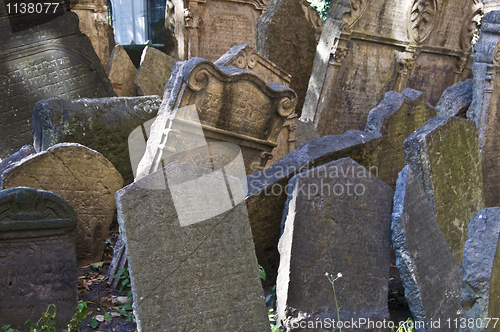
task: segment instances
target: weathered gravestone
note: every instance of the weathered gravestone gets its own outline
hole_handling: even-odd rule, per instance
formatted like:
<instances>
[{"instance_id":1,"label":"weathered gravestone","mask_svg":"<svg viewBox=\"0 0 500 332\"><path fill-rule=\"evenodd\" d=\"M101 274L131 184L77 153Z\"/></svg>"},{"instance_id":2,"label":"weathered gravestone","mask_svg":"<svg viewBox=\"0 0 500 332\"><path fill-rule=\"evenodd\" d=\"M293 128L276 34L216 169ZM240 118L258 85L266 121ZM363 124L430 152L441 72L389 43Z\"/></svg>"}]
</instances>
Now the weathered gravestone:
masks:
<instances>
[{"instance_id":1,"label":"weathered gravestone","mask_svg":"<svg viewBox=\"0 0 500 332\"><path fill-rule=\"evenodd\" d=\"M498 110L500 106L499 101L500 96L498 92L500 88L500 35L499 31L500 25L500 11L493 11L484 15L480 36L474 48L473 79L473 93L472 102L467 112L467 118L475 121L479 134L479 142L483 172L483 176L486 206L490 207L495 206L500 206L500 141L498 133L500 129L500 121L498 115Z\"/></svg>"},{"instance_id":2,"label":"weathered gravestone","mask_svg":"<svg viewBox=\"0 0 500 332\"><path fill-rule=\"evenodd\" d=\"M333 136L327 136L314 140L303 145L272 165L268 169L256 172L247 176L248 196L245 200L248 208L257 257L259 262L264 268L267 274L266 283L270 285L275 283L279 262L279 255L277 247L280 234L280 226L287 197L286 187L290 178L304 170L313 168L340 158L350 157L377 175L377 168L373 166L372 156L380 152L380 142L382 138L380 134L367 133L359 131L349 131L343 135Z\"/></svg>"},{"instance_id":3,"label":"weathered gravestone","mask_svg":"<svg viewBox=\"0 0 500 332\"><path fill-rule=\"evenodd\" d=\"M76 310L78 298L77 293L77 276L75 246L76 215L70 204L58 195L45 191L20 187L0 191L0 326L9 325L15 329L25 329L24 322L29 319L35 324L51 303L57 306L56 325L61 329L66 327Z\"/></svg>"},{"instance_id":4,"label":"weathered gravestone","mask_svg":"<svg viewBox=\"0 0 500 332\"><path fill-rule=\"evenodd\" d=\"M32 143L31 120L33 106L38 100L54 97L62 97L72 99L84 97L102 97L115 95L111 85L104 72L103 66L96 55L88 38L78 30L78 19L75 13L66 13L47 22L17 31L10 23L6 11L4 0L0 0L0 144L0 158L5 158L26 144Z\"/></svg>"},{"instance_id":5,"label":"weathered gravestone","mask_svg":"<svg viewBox=\"0 0 500 332\"><path fill-rule=\"evenodd\" d=\"M30 155L35 154L36 152L32 145L30 144L29 144L24 146L16 152L11 155L5 159L1 162L0 163L0 174L2 174L4 170L5 170L15 163Z\"/></svg>"},{"instance_id":6,"label":"weathered gravestone","mask_svg":"<svg viewBox=\"0 0 500 332\"><path fill-rule=\"evenodd\" d=\"M400 172L394 199L394 206L392 216L392 235L393 245L396 250L396 264L401 275L405 290L405 296L413 316L414 321L423 322L425 326L420 325L416 327L416 331L457 331L457 328L453 325L461 308L460 298L461 290L461 266L456 261L439 227L433 206L425 193L421 183L415 177L409 165ZM435 322L441 322L438 328Z\"/></svg>"},{"instance_id":7,"label":"weathered gravestone","mask_svg":"<svg viewBox=\"0 0 500 332\"><path fill-rule=\"evenodd\" d=\"M468 229L468 239L465 245L463 263L462 304L463 308L461 317L469 322L473 320L475 324L459 331L494 331L499 329L498 320L494 319L500 317L500 282L499 278L500 274L500 246L498 245L500 233L500 207L494 207L481 210L475 214L470 222Z\"/></svg>"},{"instance_id":8,"label":"weathered gravestone","mask_svg":"<svg viewBox=\"0 0 500 332\"><path fill-rule=\"evenodd\" d=\"M398 174L403 168L405 164L404 153L402 146L403 141L413 132L424 124L431 118L436 117L436 110L431 106L427 104L423 101L422 92L410 89L406 89L401 93L391 91L386 93L385 97L379 105L370 111L365 129L365 131L382 134L383 138L381 142L381 151L377 156L378 178L386 183L395 190Z\"/></svg>"},{"instance_id":9,"label":"weathered gravestone","mask_svg":"<svg viewBox=\"0 0 500 332\"><path fill-rule=\"evenodd\" d=\"M462 82L459 82L447 88L444 92L436 106L436 110L439 116L456 116L466 118L466 113L472 101L473 88L472 79L468 79Z\"/></svg>"},{"instance_id":10,"label":"weathered gravestone","mask_svg":"<svg viewBox=\"0 0 500 332\"><path fill-rule=\"evenodd\" d=\"M304 14L303 6L301 1L293 0L271 0L266 12L260 16L255 26L256 49L262 55L272 61L292 75L292 81L290 87L296 92L298 97L297 110L298 115L300 116L311 72L317 45L314 27Z\"/></svg>"},{"instance_id":11,"label":"weathered gravestone","mask_svg":"<svg viewBox=\"0 0 500 332\"><path fill-rule=\"evenodd\" d=\"M317 50L301 117L306 120L314 121L320 135L340 134L350 129L364 129L367 113L381 100L386 92L393 90L400 92L407 87L422 91L424 100L432 105L436 104L445 88L459 81L471 49L471 40L481 13L481 2L477 0L446 1L442 0L385 0L357 1L339 0L331 5Z\"/></svg>"},{"instance_id":12,"label":"weathered gravestone","mask_svg":"<svg viewBox=\"0 0 500 332\"><path fill-rule=\"evenodd\" d=\"M129 154L128 139L131 132L138 126L155 117L161 104L161 98L157 96L143 96L145 97L122 98L78 99L74 100L60 99L50 99L37 102L33 110L33 129L35 149L39 152L43 151L56 144L65 142L78 143L97 151L110 161L120 173L127 184L132 182L134 177L132 172L131 159Z\"/></svg>"},{"instance_id":13,"label":"weathered gravestone","mask_svg":"<svg viewBox=\"0 0 500 332\"><path fill-rule=\"evenodd\" d=\"M389 271L390 245L390 225L393 193L392 189L350 158L344 158L318 167L295 176L290 181L288 185L289 196L286 203L282 225L284 229L279 243L280 263L277 281L277 309L278 321L283 322L289 331L308 331L312 324L315 331L332 331L333 326L324 326L333 321L337 322L337 312L342 322L359 321L363 319L379 322L389 318L387 302ZM342 277L335 282L336 297L326 273L336 274L341 273ZM375 331L374 327L360 324L352 331ZM387 331L391 330L377 327L376 331ZM323 325L315 325L319 320ZM339 311L334 303L338 303Z\"/></svg>"},{"instance_id":14,"label":"weathered gravestone","mask_svg":"<svg viewBox=\"0 0 500 332\"><path fill-rule=\"evenodd\" d=\"M182 129L184 124L192 122L192 117L196 117L203 129L201 140L231 142L239 145L244 159L247 174L265 166L271 154L272 149L277 146L277 138L288 116L293 113L296 103L296 95L294 91L277 83L266 83L253 74L233 66L217 68L213 63L200 58L196 58L176 63L166 88L162 103L156 119L152 125L144 156L139 164L136 179L156 171L168 154L179 151L179 146L187 147L193 144L183 137L192 129ZM196 114L182 112L195 107Z\"/></svg>"},{"instance_id":15,"label":"weathered gravestone","mask_svg":"<svg viewBox=\"0 0 500 332\"><path fill-rule=\"evenodd\" d=\"M158 95L162 96L164 93L165 87L170 77L175 59L164 53L150 46L147 46L143 51L141 58L140 66L137 72L134 82L136 86L138 95Z\"/></svg>"},{"instance_id":16,"label":"weathered gravestone","mask_svg":"<svg viewBox=\"0 0 500 332\"><path fill-rule=\"evenodd\" d=\"M47 150L30 156L14 164L0 175L2 189L24 186L51 191L63 197L74 207L78 219L76 235L76 246L78 265L81 266L101 260L106 238L114 215L115 207L114 193L123 186L123 179L110 162L99 153L81 145L73 143L63 143L52 146Z\"/></svg>"},{"instance_id":17,"label":"weathered gravestone","mask_svg":"<svg viewBox=\"0 0 500 332\"><path fill-rule=\"evenodd\" d=\"M194 199L182 189L206 177L223 174L197 166L176 162L125 187L116 194L120 232L126 244L137 322L140 331L163 331L167 325L171 331L270 331L262 288L260 283L258 269L247 212L244 203L229 205L225 212L214 216L207 215L205 220L185 224L179 208L183 201ZM187 208L199 217L204 214L195 203ZM228 186L241 186L238 178L226 177ZM214 189L206 189L203 199L211 199ZM183 197L180 204L175 198ZM223 179L221 185L226 189Z\"/></svg>"},{"instance_id":18,"label":"weathered gravestone","mask_svg":"<svg viewBox=\"0 0 500 332\"><path fill-rule=\"evenodd\" d=\"M454 117L437 117L430 120L406 139L403 144L405 155L405 163L411 166L415 176L422 185L435 210L436 215L439 226L458 263L462 261L464 245L467 238L467 226L474 213L484 207L484 199L482 175L478 144L477 130L473 122L462 118Z\"/></svg>"},{"instance_id":19,"label":"weathered gravestone","mask_svg":"<svg viewBox=\"0 0 500 332\"><path fill-rule=\"evenodd\" d=\"M496 11L500 10L500 2L499 4L498 0L483 0L484 6L484 13L487 13L492 11Z\"/></svg>"},{"instance_id":20,"label":"weathered gravestone","mask_svg":"<svg viewBox=\"0 0 500 332\"><path fill-rule=\"evenodd\" d=\"M122 45L116 45L112 52L105 68L105 72L110 80L116 94L120 97L137 96L137 89L134 82L137 73L137 69L124 49Z\"/></svg>"}]
</instances>

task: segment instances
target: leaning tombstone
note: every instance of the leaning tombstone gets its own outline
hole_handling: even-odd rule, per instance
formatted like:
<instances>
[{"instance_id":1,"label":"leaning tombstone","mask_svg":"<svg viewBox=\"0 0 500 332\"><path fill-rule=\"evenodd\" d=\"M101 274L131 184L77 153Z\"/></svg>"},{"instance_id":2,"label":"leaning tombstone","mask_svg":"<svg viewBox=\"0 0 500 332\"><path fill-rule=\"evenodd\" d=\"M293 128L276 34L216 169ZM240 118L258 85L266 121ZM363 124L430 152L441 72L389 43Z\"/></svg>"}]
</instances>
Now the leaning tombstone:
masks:
<instances>
[{"instance_id":1,"label":"leaning tombstone","mask_svg":"<svg viewBox=\"0 0 500 332\"><path fill-rule=\"evenodd\" d=\"M59 329L67 328L68 323L75 313L78 299L77 292L77 275L75 245L76 214L70 204L60 196L47 191L19 187L0 191L0 326L10 325L12 329L26 329L24 324L28 319L35 324L51 305L55 305L57 309L55 321Z\"/></svg>"},{"instance_id":2,"label":"leaning tombstone","mask_svg":"<svg viewBox=\"0 0 500 332\"><path fill-rule=\"evenodd\" d=\"M137 96L137 89L134 82L137 72L136 68L126 51L124 49L122 45L116 45L112 52L105 68L105 72L110 80L116 94L120 97L128 97Z\"/></svg>"},{"instance_id":3,"label":"leaning tombstone","mask_svg":"<svg viewBox=\"0 0 500 332\"><path fill-rule=\"evenodd\" d=\"M123 177L126 184L133 182L133 174L128 145L128 138L135 128L152 119L156 116L162 100L159 96L144 96L142 97L122 97L91 99L86 98L73 100L63 99L50 99L37 102L33 110L33 125L34 145L37 152L41 152L58 143L78 143L97 151L110 161Z\"/></svg>"},{"instance_id":4,"label":"leaning tombstone","mask_svg":"<svg viewBox=\"0 0 500 332\"><path fill-rule=\"evenodd\" d=\"M240 180L220 172L181 162L174 162L161 169L140 179L116 193L120 231L126 246L138 327L142 331L159 331L168 326L170 330L231 331L270 331L266 308L246 208L244 203ZM233 196L228 193L228 188L232 189ZM206 211L208 205L214 211Z\"/></svg>"},{"instance_id":5,"label":"leaning tombstone","mask_svg":"<svg viewBox=\"0 0 500 332\"><path fill-rule=\"evenodd\" d=\"M137 94L142 96L151 95L158 95L162 96L164 93L165 87L170 77L174 62L174 58L150 46L146 46L142 53L140 65L137 71L134 82L137 89Z\"/></svg>"},{"instance_id":6,"label":"leaning tombstone","mask_svg":"<svg viewBox=\"0 0 500 332\"><path fill-rule=\"evenodd\" d=\"M32 143L31 123L33 106L38 100L55 97L72 99L84 97L96 98L115 95L110 83L88 37L81 33L78 27L78 18L75 13L67 12L43 23L23 26L31 21L24 15L20 15L24 20L15 25L14 18L6 13L6 2L0 0L0 87L0 158L3 159L16 151L24 145ZM47 3L42 6L50 13L44 14L49 18L57 3ZM63 8L62 2L59 7Z\"/></svg>"},{"instance_id":7,"label":"leaning tombstone","mask_svg":"<svg viewBox=\"0 0 500 332\"><path fill-rule=\"evenodd\" d=\"M36 153L35 149L34 148L31 144L26 144L28 145L25 145L20 149L19 150L0 162L0 174L1 174L8 168L12 166L16 163L28 156Z\"/></svg>"},{"instance_id":8,"label":"leaning tombstone","mask_svg":"<svg viewBox=\"0 0 500 332\"><path fill-rule=\"evenodd\" d=\"M320 135L341 134L350 129L363 130L368 113L383 97L385 93L391 90L400 92L406 87L422 91L424 101L435 106L445 88L459 81L472 48L471 42L481 16L481 2L477 0L446 1L442 0L425 1L421 0L391 0L353 1L342 0L333 2L329 10L316 53L312 72L301 116L305 120L314 121Z\"/></svg>"},{"instance_id":9,"label":"leaning tombstone","mask_svg":"<svg viewBox=\"0 0 500 332\"><path fill-rule=\"evenodd\" d=\"M466 80L455 84L447 88L444 92L436 106L436 110L439 116L454 116L466 118L466 114L472 101L473 88L472 79L468 79Z\"/></svg>"},{"instance_id":10,"label":"leaning tombstone","mask_svg":"<svg viewBox=\"0 0 500 332\"><path fill-rule=\"evenodd\" d=\"M378 168L378 178L386 183L395 190L398 174L403 168L405 164L404 153L402 146L403 141L413 132L423 125L431 118L436 117L436 110L431 106L427 104L423 101L422 92L406 88L402 93L393 91L387 92L384 98L379 105L370 111L365 129L365 131L382 134L381 148L376 165Z\"/></svg>"},{"instance_id":11,"label":"leaning tombstone","mask_svg":"<svg viewBox=\"0 0 500 332\"><path fill-rule=\"evenodd\" d=\"M475 212L484 208L484 199L482 174L477 131L474 122L459 117L437 117L432 119L413 133L404 141L405 163L411 166L415 176L422 185L427 196L434 207L439 226L458 264L462 262L464 245L467 238L467 226Z\"/></svg>"},{"instance_id":12,"label":"leaning tombstone","mask_svg":"<svg viewBox=\"0 0 500 332\"><path fill-rule=\"evenodd\" d=\"M353 320L358 323L356 331L389 331L391 327L378 325L389 318L387 301L390 251L390 228L393 190L352 159L344 158L304 172L293 177L288 184L288 196L282 221L283 233L279 241L280 263L277 281L277 319L290 331L305 331L311 327L315 330L334 330L337 326L346 329ZM332 287L330 274L342 277L335 281L335 291ZM377 325L370 328L368 320Z\"/></svg>"},{"instance_id":13,"label":"leaning tombstone","mask_svg":"<svg viewBox=\"0 0 500 332\"><path fill-rule=\"evenodd\" d=\"M462 304L463 308L461 318L468 323L473 322L471 329L469 325L459 331L492 331L499 328L498 318L500 317L500 291L498 277L500 270L499 254L500 248L498 245L500 233L500 208L497 207L483 209L475 214L469 224L468 229L468 239L465 245L463 263Z\"/></svg>"},{"instance_id":14,"label":"leaning tombstone","mask_svg":"<svg viewBox=\"0 0 500 332\"><path fill-rule=\"evenodd\" d=\"M113 220L115 209L114 193L123 186L123 179L110 162L99 153L84 146L73 143L63 143L55 145L44 151L27 157L6 170L0 175L1 189L23 186L52 191L66 199L75 209L77 215L76 248L78 265L83 266L87 264L97 262L101 260L110 225Z\"/></svg>"},{"instance_id":15,"label":"leaning tombstone","mask_svg":"<svg viewBox=\"0 0 500 332\"><path fill-rule=\"evenodd\" d=\"M404 284L405 295L414 320L419 326L415 327L417 331L429 331L458 330L450 327L457 321L461 306L460 298L461 290L461 266L456 261L439 227L433 206L425 193L421 183L415 177L409 165L400 172L394 199L394 204L392 216L392 242L396 252L396 264ZM440 322L439 328L435 322Z\"/></svg>"}]
</instances>

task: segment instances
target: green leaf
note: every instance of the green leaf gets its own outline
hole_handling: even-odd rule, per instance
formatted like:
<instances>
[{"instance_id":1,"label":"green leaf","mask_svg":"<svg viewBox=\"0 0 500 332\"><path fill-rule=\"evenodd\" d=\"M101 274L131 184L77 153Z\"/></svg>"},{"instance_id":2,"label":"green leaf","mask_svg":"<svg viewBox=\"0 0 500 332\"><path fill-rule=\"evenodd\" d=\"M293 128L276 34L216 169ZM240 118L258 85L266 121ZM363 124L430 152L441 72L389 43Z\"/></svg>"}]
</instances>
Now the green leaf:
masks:
<instances>
[{"instance_id":1,"label":"green leaf","mask_svg":"<svg viewBox=\"0 0 500 332\"><path fill-rule=\"evenodd\" d=\"M105 244L108 245L112 243L111 239L109 238L107 238Z\"/></svg>"},{"instance_id":2,"label":"green leaf","mask_svg":"<svg viewBox=\"0 0 500 332\"><path fill-rule=\"evenodd\" d=\"M81 323L86 317L87 315L87 304L85 301L81 300L78 303L77 310L74 317L75 317L77 321Z\"/></svg>"},{"instance_id":3,"label":"green leaf","mask_svg":"<svg viewBox=\"0 0 500 332\"><path fill-rule=\"evenodd\" d=\"M264 269L260 264L259 267L260 278L265 281L266 277L266 273Z\"/></svg>"},{"instance_id":4,"label":"green leaf","mask_svg":"<svg viewBox=\"0 0 500 332\"><path fill-rule=\"evenodd\" d=\"M127 303L121 306L121 308L125 309L123 310L131 311L133 310L132 305L132 303Z\"/></svg>"},{"instance_id":5,"label":"green leaf","mask_svg":"<svg viewBox=\"0 0 500 332\"><path fill-rule=\"evenodd\" d=\"M95 329L97 327L98 323L98 322L95 317L93 317L90 324L93 329Z\"/></svg>"},{"instance_id":6,"label":"green leaf","mask_svg":"<svg viewBox=\"0 0 500 332\"><path fill-rule=\"evenodd\" d=\"M128 314L129 313L124 310L120 308L115 308L116 311L122 315L127 316Z\"/></svg>"},{"instance_id":7,"label":"green leaf","mask_svg":"<svg viewBox=\"0 0 500 332\"><path fill-rule=\"evenodd\" d=\"M127 298L131 298L133 295L132 290L130 290L127 295Z\"/></svg>"},{"instance_id":8,"label":"green leaf","mask_svg":"<svg viewBox=\"0 0 500 332\"><path fill-rule=\"evenodd\" d=\"M123 273L125 272L126 268L121 268L123 269L119 269L117 272L112 278L120 278Z\"/></svg>"},{"instance_id":9,"label":"green leaf","mask_svg":"<svg viewBox=\"0 0 500 332\"><path fill-rule=\"evenodd\" d=\"M101 262L91 263L90 265L92 269L97 270L98 270L103 267L104 262L102 260Z\"/></svg>"},{"instance_id":10,"label":"green leaf","mask_svg":"<svg viewBox=\"0 0 500 332\"><path fill-rule=\"evenodd\" d=\"M111 320L112 319L112 315L111 317L110 313L106 312L104 315L104 319L107 320Z\"/></svg>"}]
</instances>

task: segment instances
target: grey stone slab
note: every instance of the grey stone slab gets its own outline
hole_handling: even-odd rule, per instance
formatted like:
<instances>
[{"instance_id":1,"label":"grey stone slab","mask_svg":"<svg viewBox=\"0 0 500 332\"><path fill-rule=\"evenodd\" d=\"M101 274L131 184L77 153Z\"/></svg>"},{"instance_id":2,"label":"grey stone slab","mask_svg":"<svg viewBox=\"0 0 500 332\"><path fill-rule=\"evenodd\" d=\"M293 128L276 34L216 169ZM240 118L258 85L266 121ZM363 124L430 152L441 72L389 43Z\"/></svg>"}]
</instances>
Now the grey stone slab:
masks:
<instances>
[{"instance_id":1,"label":"grey stone slab","mask_svg":"<svg viewBox=\"0 0 500 332\"><path fill-rule=\"evenodd\" d=\"M405 163L411 166L415 176L422 185L427 196L434 207L439 225L458 263L462 262L464 244L467 238L467 226L474 213L484 207L484 198L481 162L479 152L477 128L473 122L459 117L437 117L432 119L413 133L404 141L403 146L405 153Z\"/></svg>"},{"instance_id":2,"label":"grey stone slab","mask_svg":"<svg viewBox=\"0 0 500 332\"><path fill-rule=\"evenodd\" d=\"M498 244L500 233L500 208L497 207L483 209L475 214L469 224L468 231L468 239L465 245L463 263L462 304L463 308L461 317L469 322L470 319L474 320L473 326L468 326L459 330L465 332L493 331L499 328L498 321L492 320L488 322L488 318L498 318L500 315L500 298L499 294L500 286L498 277L500 274L500 247Z\"/></svg>"},{"instance_id":3,"label":"grey stone slab","mask_svg":"<svg viewBox=\"0 0 500 332\"><path fill-rule=\"evenodd\" d=\"M180 215L179 204L194 199L184 189L191 181L203 179L217 174L211 170L184 163L174 162L118 191L116 195L120 233L126 245L138 328L143 331L158 331L167 329L174 331L270 331L269 324L247 212L244 203L238 204L215 216L207 215L206 220L183 225ZM238 179L227 177L229 185L240 183ZM209 196L219 194L212 189L202 190ZM195 212L201 208L196 204L189 204L190 209ZM164 185L164 189L150 189L160 187Z\"/></svg>"},{"instance_id":4,"label":"grey stone slab","mask_svg":"<svg viewBox=\"0 0 500 332\"><path fill-rule=\"evenodd\" d=\"M11 167L16 163L28 156L37 153L31 144L26 144L28 145L25 145L20 149L19 150L0 162L0 174L2 174L7 168Z\"/></svg>"},{"instance_id":5,"label":"grey stone slab","mask_svg":"<svg viewBox=\"0 0 500 332\"><path fill-rule=\"evenodd\" d=\"M289 196L286 203L282 221L283 233L279 241L280 263L277 281L277 310L278 320L290 331L309 331L308 324L321 321L325 324L337 319L337 314L342 322L353 320L357 322L361 319L376 321L388 320L389 314L387 303L390 249L390 230L393 190L363 167L350 158L343 158L296 175L290 180L288 188ZM348 329L350 331L390 331L389 326L376 328L363 323ZM325 272L336 276L339 272L343 276L335 281L335 294ZM323 325L312 330L318 331L332 331L331 327ZM336 302L339 308L337 312Z\"/></svg>"},{"instance_id":6,"label":"grey stone slab","mask_svg":"<svg viewBox=\"0 0 500 332\"><path fill-rule=\"evenodd\" d=\"M29 319L35 324L45 312L51 303L57 306L56 324L59 329L67 328L67 324L75 313L78 299L77 290L78 285L75 246L75 233L77 221L75 211L65 199L51 192L23 187L19 187L0 191L0 299L0 326L11 324L11 328L25 330L25 321Z\"/></svg>"},{"instance_id":7,"label":"grey stone slab","mask_svg":"<svg viewBox=\"0 0 500 332\"><path fill-rule=\"evenodd\" d=\"M404 285L405 295L414 320L419 322L415 329L417 332L424 331L459 331L454 325L454 320L459 318L458 313L461 309L460 295L461 291L461 266L456 261L439 227L433 206L425 193L421 183L415 177L410 166L406 166L399 175L394 200L392 219L392 236L393 246L396 250L396 263ZM442 322L438 329L432 322ZM448 318L453 324L448 323Z\"/></svg>"},{"instance_id":8,"label":"grey stone slab","mask_svg":"<svg viewBox=\"0 0 500 332\"><path fill-rule=\"evenodd\" d=\"M163 95L166 85L170 77L175 59L172 57L150 46L147 46L143 51L141 58L141 62L136 74L134 82L136 86L138 95L146 96L147 95Z\"/></svg>"},{"instance_id":9,"label":"grey stone slab","mask_svg":"<svg viewBox=\"0 0 500 332\"><path fill-rule=\"evenodd\" d=\"M439 116L456 116L465 118L470 105L472 101L473 87L472 79L468 79L462 82L459 82L447 88L444 92L436 106L436 110Z\"/></svg>"}]
</instances>

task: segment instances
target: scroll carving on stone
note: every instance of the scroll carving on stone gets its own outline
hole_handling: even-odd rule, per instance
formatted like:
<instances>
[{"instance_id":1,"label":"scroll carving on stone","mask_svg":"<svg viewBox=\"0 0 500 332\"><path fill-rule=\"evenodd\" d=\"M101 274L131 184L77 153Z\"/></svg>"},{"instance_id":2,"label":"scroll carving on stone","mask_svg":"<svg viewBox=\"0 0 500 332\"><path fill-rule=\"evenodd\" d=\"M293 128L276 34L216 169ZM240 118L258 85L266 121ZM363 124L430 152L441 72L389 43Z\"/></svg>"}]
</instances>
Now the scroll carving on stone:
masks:
<instances>
[{"instance_id":1,"label":"scroll carving on stone","mask_svg":"<svg viewBox=\"0 0 500 332\"><path fill-rule=\"evenodd\" d=\"M417 43L424 41L430 34L434 26L436 21L437 11L437 5L436 0L415 0L410 11L409 32L410 39L415 41Z\"/></svg>"},{"instance_id":2,"label":"scroll carving on stone","mask_svg":"<svg viewBox=\"0 0 500 332\"><path fill-rule=\"evenodd\" d=\"M472 49L472 41L474 36L477 32L478 27L481 21L483 10L482 4L480 0L474 0L474 9L468 19L467 24L464 25L461 32L461 47L464 52L470 53Z\"/></svg>"},{"instance_id":3,"label":"scroll carving on stone","mask_svg":"<svg viewBox=\"0 0 500 332\"><path fill-rule=\"evenodd\" d=\"M346 24L343 27L344 31L347 30L357 22L364 12L370 0L351 0L350 3L350 7L349 11L343 14L342 19Z\"/></svg>"}]
</instances>

